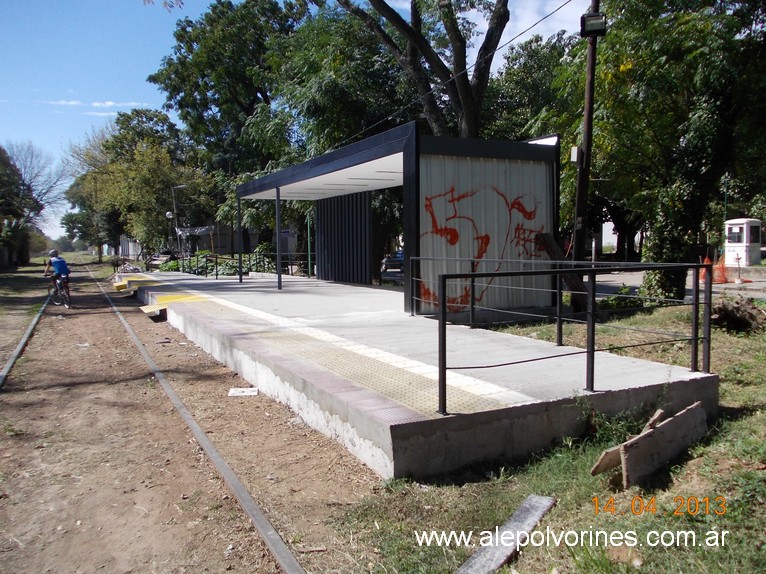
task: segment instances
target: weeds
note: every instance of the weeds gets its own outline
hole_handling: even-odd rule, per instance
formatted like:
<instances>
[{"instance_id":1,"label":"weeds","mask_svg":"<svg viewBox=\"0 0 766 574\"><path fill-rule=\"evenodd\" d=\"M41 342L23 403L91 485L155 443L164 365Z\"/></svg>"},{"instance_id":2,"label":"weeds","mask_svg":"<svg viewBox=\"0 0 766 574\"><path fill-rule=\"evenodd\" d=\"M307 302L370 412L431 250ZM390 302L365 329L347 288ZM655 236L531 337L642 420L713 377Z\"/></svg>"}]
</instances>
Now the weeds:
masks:
<instances>
[{"instance_id":1,"label":"weeds","mask_svg":"<svg viewBox=\"0 0 766 574\"><path fill-rule=\"evenodd\" d=\"M581 417L588 422L586 435L582 440L601 446L611 446L625 441L627 436L639 434L645 422L659 405L644 405L618 414L614 416L609 416L592 409L589 402L582 397L577 397L576 404L581 412ZM663 392L658 403L662 403ZM569 438L570 443L575 439ZM565 437L565 445L567 440Z\"/></svg>"},{"instance_id":2,"label":"weeds","mask_svg":"<svg viewBox=\"0 0 766 574\"><path fill-rule=\"evenodd\" d=\"M623 284L614 295L610 295L603 298L598 301L598 306L600 310L641 310L644 306L644 302L642 298L636 297L631 288Z\"/></svg>"}]
</instances>

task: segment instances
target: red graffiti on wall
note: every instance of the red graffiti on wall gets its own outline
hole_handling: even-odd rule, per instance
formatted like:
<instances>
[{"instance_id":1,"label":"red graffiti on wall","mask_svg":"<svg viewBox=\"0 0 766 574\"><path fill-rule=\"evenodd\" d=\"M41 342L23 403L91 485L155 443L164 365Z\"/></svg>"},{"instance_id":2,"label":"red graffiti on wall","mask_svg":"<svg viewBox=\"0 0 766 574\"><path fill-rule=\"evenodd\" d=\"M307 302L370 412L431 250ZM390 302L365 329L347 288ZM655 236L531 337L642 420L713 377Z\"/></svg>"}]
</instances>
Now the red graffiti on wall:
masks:
<instances>
[{"instance_id":1,"label":"red graffiti on wall","mask_svg":"<svg viewBox=\"0 0 766 574\"><path fill-rule=\"evenodd\" d=\"M538 257L540 249L535 240L535 238L538 234L543 232L544 226L542 226L538 229L524 227L520 222L515 226L513 242L514 246L518 247L520 252L522 252L528 257Z\"/></svg>"},{"instance_id":2,"label":"red graffiti on wall","mask_svg":"<svg viewBox=\"0 0 766 574\"><path fill-rule=\"evenodd\" d=\"M465 243L469 241L469 249L472 271L477 271L479 263L484 259L493 241L497 243L493 254L497 260L540 257L534 237L545 229L543 224L538 228L525 226L524 222L535 221L537 209L526 209L521 196L511 199L502 191L494 186L488 188L458 193L453 186L444 193L426 197L424 206L432 227L421 236L432 235L442 238L451 246L464 248L460 251L465 254ZM470 303L470 288L464 285L458 294L448 296L448 309L452 311L463 309ZM424 283L420 284L420 296L425 301L438 305L438 295ZM486 211L494 203L500 211L497 215L484 213L482 218L474 218L472 209L479 202ZM478 221L485 222L491 219L490 215L501 222L494 238L488 229L481 229ZM524 219L512 226L513 213L518 213ZM480 301L488 287L489 282L474 297ZM494 270L499 270L501 263L497 261Z\"/></svg>"}]
</instances>

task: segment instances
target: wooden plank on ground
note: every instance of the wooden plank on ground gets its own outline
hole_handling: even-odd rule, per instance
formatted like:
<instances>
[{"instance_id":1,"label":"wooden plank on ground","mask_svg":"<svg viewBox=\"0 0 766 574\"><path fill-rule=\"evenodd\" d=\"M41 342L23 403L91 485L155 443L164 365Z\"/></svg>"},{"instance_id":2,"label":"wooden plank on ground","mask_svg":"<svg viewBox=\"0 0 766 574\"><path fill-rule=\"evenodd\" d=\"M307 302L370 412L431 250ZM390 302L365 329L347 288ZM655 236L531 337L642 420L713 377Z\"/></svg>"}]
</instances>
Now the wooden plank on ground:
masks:
<instances>
[{"instance_id":1,"label":"wooden plank on ground","mask_svg":"<svg viewBox=\"0 0 766 574\"><path fill-rule=\"evenodd\" d=\"M641 434L656 427L658 424L666 418L666 412L662 409L657 409L655 412L643 428Z\"/></svg>"},{"instance_id":2,"label":"wooden plank on ground","mask_svg":"<svg viewBox=\"0 0 766 574\"><path fill-rule=\"evenodd\" d=\"M599 458L591 470L591 475L593 476L619 466L621 463L621 445L616 445L603 451Z\"/></svg>"},{"instance_id":3,"label":"wooden plank on ground","mask_svg":"<svg viewBox=\"0 0 766 574\"><path fill-rule=\"evenodd\" d=\"M525 499L517 510L502 526L497 528L492 536L492 544L482 546L457 570L456 574L490 574L495 572L510 560L519 550L518 538L529 536L545 514L554 506L556 500L550 497L531 495ZM522 546L526 543L522 542Z\"/></svg>"},{"instance_id":4,"label":"wooden plank on ground","mask_svg":"<svg viewBox=\"0 0 766 574\"><path fill-rule=\"evenodd\" d=\"M701 402L697 402L674 416L660 423L654 428L620 445L620 451L622 463L623 483L625 488L639 483L685 451L688 447L702 439L707 434L706 414Z\"/></svg>"}]
</instances>

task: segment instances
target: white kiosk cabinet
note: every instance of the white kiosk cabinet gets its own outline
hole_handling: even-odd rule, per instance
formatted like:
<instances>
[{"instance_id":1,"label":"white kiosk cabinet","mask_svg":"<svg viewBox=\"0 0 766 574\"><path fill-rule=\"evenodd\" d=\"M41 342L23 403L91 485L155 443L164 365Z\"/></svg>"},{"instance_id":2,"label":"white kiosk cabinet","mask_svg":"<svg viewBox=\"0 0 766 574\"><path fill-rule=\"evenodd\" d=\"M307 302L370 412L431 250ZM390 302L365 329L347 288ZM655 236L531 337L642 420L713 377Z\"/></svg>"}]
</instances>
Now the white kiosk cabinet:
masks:
<instances>
[{"instance_id":1,"label":"white kiosk cabinet","mask_svg":"<svg viewBox=\"0 0 766 574\"><path fill-rule=\"evenodd\" d=\"M725 244L725 263L726 267L749 266L761 263L761 220L742 218L729 220L725 222L726 239Z\"/></svg>"}]
</instances>

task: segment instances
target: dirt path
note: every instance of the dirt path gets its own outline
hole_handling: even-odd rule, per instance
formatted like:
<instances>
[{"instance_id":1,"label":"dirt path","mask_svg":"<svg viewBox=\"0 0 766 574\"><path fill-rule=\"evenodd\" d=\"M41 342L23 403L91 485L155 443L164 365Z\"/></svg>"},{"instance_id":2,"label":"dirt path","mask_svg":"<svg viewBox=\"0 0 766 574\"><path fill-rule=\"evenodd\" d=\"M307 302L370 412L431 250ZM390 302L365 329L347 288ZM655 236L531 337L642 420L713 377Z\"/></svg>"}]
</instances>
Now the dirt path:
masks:
<instances>
[{"instance_id":1,"label":"dirt path","mask_svg":"<svg viewBox=\"0 0 766 574\"><path fill-rule=\"evenodd\" d=\"M35 572L173 572L276 572L280 571L258 535L164 393L99 288L84 270L72 277L73 310L48 306L23 356L11 372L0 398L0 573ZM311 572L362 572L374 557L372 549L357 547L353 531L339 535L333 525L348 506L376 491L380 479L334 442L306 427L290 410L262 396L228 398L229 388L249 386L165 323L153 323L140 310L136 299L105 287L175 391L294 552L304 568ZM0 318L0 349L13 348L33 315L19 312L30 301L22 294L16 299L4 298Z\"/></svg>"}]
</instances>

